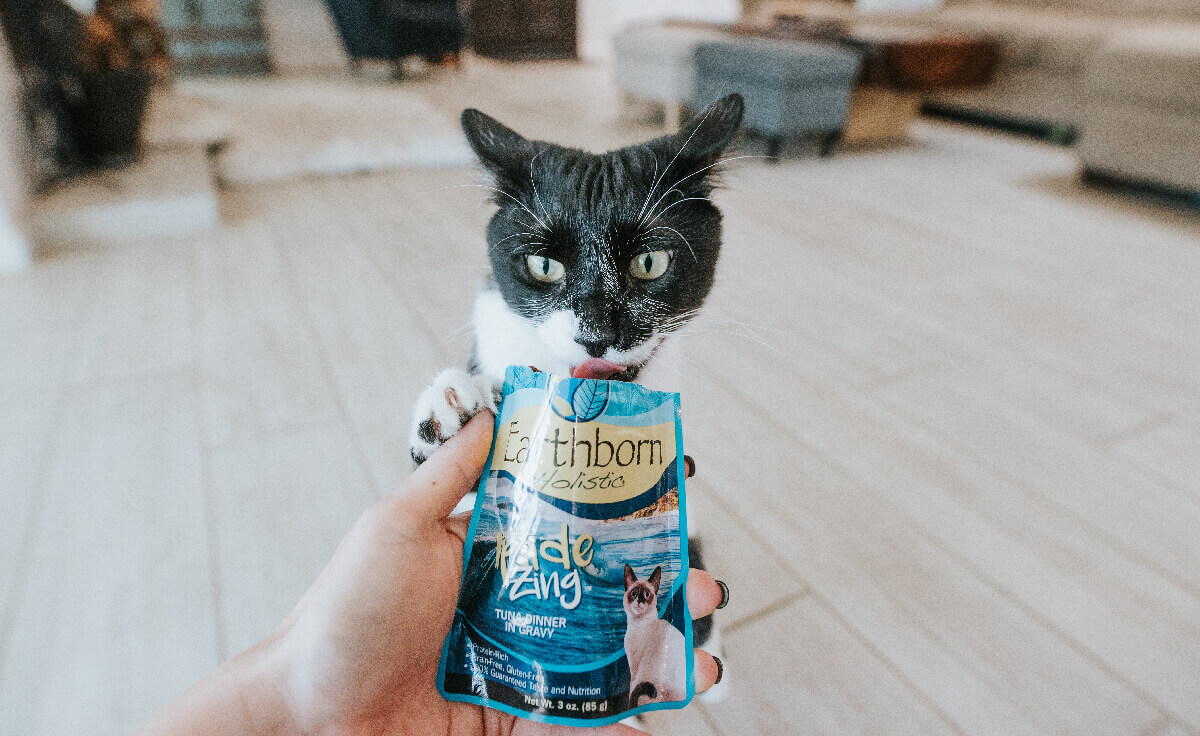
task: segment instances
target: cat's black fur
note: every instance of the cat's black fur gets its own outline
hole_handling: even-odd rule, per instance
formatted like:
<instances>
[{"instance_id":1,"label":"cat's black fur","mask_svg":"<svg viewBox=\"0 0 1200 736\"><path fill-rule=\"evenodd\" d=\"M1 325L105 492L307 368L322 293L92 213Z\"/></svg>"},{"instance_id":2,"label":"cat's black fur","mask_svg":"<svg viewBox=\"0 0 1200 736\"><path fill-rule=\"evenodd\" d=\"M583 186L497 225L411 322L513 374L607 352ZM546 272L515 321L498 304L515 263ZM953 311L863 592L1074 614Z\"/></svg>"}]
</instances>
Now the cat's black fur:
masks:
<instances>
[{"instance_id":1,"label":"cat's black fur","mask_svg":"<svg viewBox=\"0 0 1200 736\"><path fill-rule=\"evenodd\" d=\"M526 139L478 110L464 110L461 123L471 146L494 180L497 209L488 226L487 237L494 280L506 303L518 314L537 320L556 310L570 309L579 317L582 336L576 339L596 358L609 347L625 351L643 342L655 330L676 329L687 314L701 306L711 289L721 243L721 213L708 198L713 188L718 167L714 166L738 129L744 108L741 96L733 94L713 104L675 134L601 154ZM670 266L661 278L647 282L630 276L626 267L636 255L660 250L671 252ZM531 277L524 259L531 254L549 257L564 264L567 277L559 284L546 284ZM640 366L631 366L620 378L633 380Z\"/></svg>"}]
</instances>

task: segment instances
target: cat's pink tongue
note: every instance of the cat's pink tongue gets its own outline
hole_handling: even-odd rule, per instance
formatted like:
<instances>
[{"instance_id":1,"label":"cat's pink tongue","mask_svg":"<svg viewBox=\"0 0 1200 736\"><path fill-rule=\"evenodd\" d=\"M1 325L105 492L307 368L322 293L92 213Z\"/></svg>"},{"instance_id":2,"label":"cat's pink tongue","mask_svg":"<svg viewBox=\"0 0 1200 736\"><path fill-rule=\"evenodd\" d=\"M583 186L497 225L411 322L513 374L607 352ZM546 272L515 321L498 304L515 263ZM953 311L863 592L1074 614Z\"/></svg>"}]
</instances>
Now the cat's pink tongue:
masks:
<instances>
[{"instance_id":1,"label":"cat's pink tongue","mask_svg":"<svg viewBox=\"0 0 1200 736\"><path fill-rule=\"evenodd\" d=\"M600 358L590 358L579 365L571 367L570 372L571 377L578 378L607 380L612 376L625 370L626 366L616 364Z\"/></svg>"}]
</instances>

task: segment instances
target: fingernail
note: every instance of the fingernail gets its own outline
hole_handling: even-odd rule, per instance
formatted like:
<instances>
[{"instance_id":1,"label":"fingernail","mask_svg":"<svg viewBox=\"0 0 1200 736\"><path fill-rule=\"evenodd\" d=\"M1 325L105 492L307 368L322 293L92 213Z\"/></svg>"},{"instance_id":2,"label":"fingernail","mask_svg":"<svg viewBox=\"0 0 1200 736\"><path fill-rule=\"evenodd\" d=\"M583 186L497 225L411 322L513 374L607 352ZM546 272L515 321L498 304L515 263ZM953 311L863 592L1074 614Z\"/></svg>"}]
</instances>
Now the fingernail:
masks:
<instances>
[{"instance_id":1,"label":"fingernail","mask_svg":"<svg viewBox=\"0 0 1200 736\"><path fill-rule=\"evenodd\" d=\"M729 588L722 580L715 580L716 584L720 587L722 595L720 602L716 607L718 609L723 609L729 603Z\"/></svg>"},{"instance_id":2,"label":"fingernail","mask_svg":"<svg viewBox=\"0 0 1200 736\"><path fill-rule=\"evenodd\" d=\"M717 674L713 684L714 686L720 683L722 679L723 675L723 664L720 658L714 655L711 655L717 667Z\"/></svg>"},{"instance_id":3,"label":"fingernail","mask_svg":"<svg viewBox=\"0 0 1200 736\"><path fill-rule=\"evenodd\" d=\"M694 476L696 471L695 462L691 456L685 454L684 458L685 470L685 477L690 478Z\"/></svg>"}]
</instances>

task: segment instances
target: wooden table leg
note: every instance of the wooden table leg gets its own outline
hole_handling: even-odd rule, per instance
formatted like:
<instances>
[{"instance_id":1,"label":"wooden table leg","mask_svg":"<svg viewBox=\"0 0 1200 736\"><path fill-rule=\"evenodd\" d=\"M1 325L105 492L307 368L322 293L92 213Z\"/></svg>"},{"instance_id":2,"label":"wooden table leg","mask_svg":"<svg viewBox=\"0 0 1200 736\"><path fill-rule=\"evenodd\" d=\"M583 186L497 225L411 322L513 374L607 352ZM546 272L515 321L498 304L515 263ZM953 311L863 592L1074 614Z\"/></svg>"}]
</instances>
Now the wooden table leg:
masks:
<instances>
[{"instance_id":1,"label":"wooden table leg","mask_svg":"<svg viewBox=\"0 0 1200 736\"><path fill-rule=\"evenodd\" d=\"M920 114L921 96L918 92L900 91L874 86L860 86L854 89L844 133L844 140L849 144L866 144L890 141L901 141L908 138L911 124Z\"/></svg>"}]
</instances>

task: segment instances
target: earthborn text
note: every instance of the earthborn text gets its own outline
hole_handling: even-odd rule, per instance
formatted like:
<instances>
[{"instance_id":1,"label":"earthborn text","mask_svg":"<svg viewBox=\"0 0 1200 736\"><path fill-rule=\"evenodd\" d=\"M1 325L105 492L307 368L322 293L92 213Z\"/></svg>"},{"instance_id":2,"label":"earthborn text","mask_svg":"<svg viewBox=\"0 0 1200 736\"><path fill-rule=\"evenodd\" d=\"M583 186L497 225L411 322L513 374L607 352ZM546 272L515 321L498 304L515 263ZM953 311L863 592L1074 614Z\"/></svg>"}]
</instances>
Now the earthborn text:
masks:
<instances>
[{"instance_id":1,"label":"earthborn text","mask_svg":"<svg viewBox=\"0 0 1200 736\"><path fill-rule=\"evenodd\" d=\"M613 466L622 468L634 465L662 465L664 460L662 439L625 439L615 442L603 437L600 427L594 427L594 434L587 431L580 432L573 425L568 436L564 436L562 428L555 428L552 435L547 434L541 441L545 446L541 451L552 453L551 463L555 467L607 468ZM508 423L508 434L503 461L521 464L527 461L531 451L529 434L523 432L517 419Z\"/></svg>"}]
</instances>

